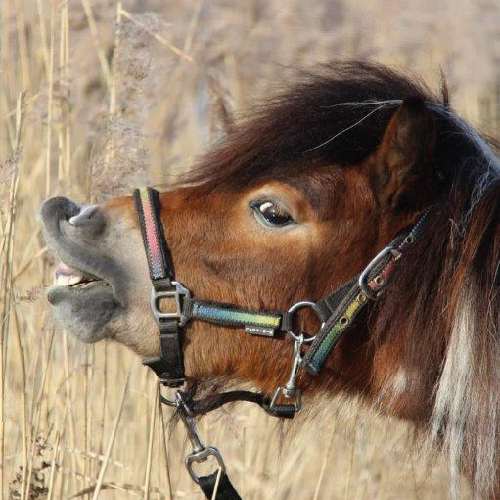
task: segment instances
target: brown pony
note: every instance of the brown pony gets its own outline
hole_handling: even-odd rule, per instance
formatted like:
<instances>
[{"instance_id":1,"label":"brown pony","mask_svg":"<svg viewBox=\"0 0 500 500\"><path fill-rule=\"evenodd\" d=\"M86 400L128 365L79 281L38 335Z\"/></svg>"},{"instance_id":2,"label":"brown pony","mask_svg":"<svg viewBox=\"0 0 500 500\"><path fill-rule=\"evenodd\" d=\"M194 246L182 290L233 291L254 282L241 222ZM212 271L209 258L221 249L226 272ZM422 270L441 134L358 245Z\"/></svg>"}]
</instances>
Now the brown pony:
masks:
<instances>
[{"instance_id":1,"label":"brown pony","mask_svg":"<svg viewBox=\"0 0 500 500\"><path fill-rule=\"evenodd\" d=\"M177 276L197 297L235 304L251 310L285 310L300 299L319 300L358 273L400 231L411 226L427 208L430 214L423 234L397 267L383 295L367 307L340 341L317 377L301 371L297 382L306 399L315 393L356 393L385 413L407 419L428 431L447 454L454 486L460 473L467 475L478 497L500 498L498 483L500 428L500 299L497 288L500 253L500 197L499 162L486 141L449 108L446 91L438 98L421 83L376 64L349 62L322 68L319 74L305 76L294 86L256 108L251 117L229 132L175 188L161 194L161 218ZM158 331L149 310L150 280L141 236L131 197L120 197L98 206L80 207L64 197L48 199L41 209L45 238L62 262L56 272L56 283L47 296L64 328L88 343L110 337L127 345L142 357L159 354ZM268 393L287 379L293 345L288 341L251 336L243 330L191 321L184 331L183 348L187 373L192 381L218 381L219 386L247 380ZM299 321L302 331L315 332L318 324L305 313Z\"/></svg>"}]
</instances>

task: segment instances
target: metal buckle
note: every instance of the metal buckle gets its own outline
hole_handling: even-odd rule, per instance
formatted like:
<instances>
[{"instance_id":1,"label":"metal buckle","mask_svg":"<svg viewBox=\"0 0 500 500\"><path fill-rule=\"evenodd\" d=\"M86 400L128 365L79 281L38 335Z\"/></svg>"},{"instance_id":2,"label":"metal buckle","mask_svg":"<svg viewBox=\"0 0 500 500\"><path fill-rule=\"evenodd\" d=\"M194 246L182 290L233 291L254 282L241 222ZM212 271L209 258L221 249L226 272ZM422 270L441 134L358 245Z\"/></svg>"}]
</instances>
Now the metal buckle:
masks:
<instances>
[{"instance_id":1,"label":"metal buckle","mask_svg":"<svg viewBox=\"0 0 500 500\"><path fill-rule=\"evenodd\" d=\"M369 298L373 300L377 299L378 291L372 290L369 286L369 279L370 275L375 267L379 265L382 260L386 258L388 254L392 254L395 261L401 257L401 252L391 245L389 245L377 254L361 273L358 279L358 284L364 294Z\"/></svg>"},{"instance_id":2,"label":"metal buckle","mask_svg":"<svg viewBox=\"0 0 500 500\"><path fill-rule=\"evenodd\" d=\"M310 307L317 315L321 322L320 331L324 325L323 318L321 312L316 303L308 300L304 300L296 303L289 308L288 313L293 314L298 310L305 307ZM315 335L306 337L302 334L298 335L291 330L286 332L292 337L295 342L308 343L312 342L316 337L316 333Z\"/></svg>"},{"instance_id":3,"label":"metal buckle","mask_svg":"<svg viewBox=\"0 0 500 500\"><path fill-rule=\"evenodd\" d=\"M169 290L156 291L153 285L150 299L150 303L153 315L158 324L163 320L168 320L177 319L179 326L184 326L189 318L183 314L183 301L192 297L189 290L181 284L173 280L171 284L173 288ZM162 312L159 308L159 300L162 298L175 298L176 310L175 312Z\"/></svg>"}]
</instances>

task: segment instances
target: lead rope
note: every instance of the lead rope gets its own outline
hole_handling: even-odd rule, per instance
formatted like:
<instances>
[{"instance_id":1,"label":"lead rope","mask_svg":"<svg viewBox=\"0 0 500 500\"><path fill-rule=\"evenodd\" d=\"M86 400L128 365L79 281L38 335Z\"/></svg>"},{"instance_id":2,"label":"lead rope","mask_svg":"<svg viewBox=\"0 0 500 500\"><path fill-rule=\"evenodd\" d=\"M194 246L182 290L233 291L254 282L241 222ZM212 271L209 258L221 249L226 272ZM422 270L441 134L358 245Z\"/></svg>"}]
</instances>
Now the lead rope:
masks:
<instances>
[{"instance_id":1,"label":"lead rope","mask_svg":"<svg viewBox=\"0 0 500 500\"><path fill-rule=\"evenodd\" d=\"M173 268L159 215L160 209L159 193L150 187L134 190L134 199L153 285L150 299L152 312L160 331L160 356L142 361L156 373L161 384L172 388L182 386L186 380L184 369L180 330L191 318L231 327L243 327L249 334L270 337L274 337L277 331L286 332L294 341L293 358L290 374L286 383L276 389L270 400L265 394L246 391L230 391L195 401L182 390L177 390L174 399L165 398L160 394L160 402L175 409L184 425L193 449L184 461L191 477L201 488L207 499L224 500L242 500L228 478L224 462L218 449L212 446L204 446L197 429L195 418L230 402L245 401L257 404L270 415L285 418L293 418L301 408L301 392L296 387L296 378L301 367L313 375L317 374L341 337L370 299L375 300L384 288L399 259L417 239L428 216L429 209L406 236L398 236L372 260L360 275L354 277L329 296L317 302L303 301L296 303L285 313L257 312L245 310L231 304L205 301L192 298L189 290L174 280ZM315 312L321 322L320 330L313 337L294 333L294 323L295 311L308 306ZM220 469L206 476L197 476L193 464L206 461L210 457L215 458ZM161 312L160 299L173 299L176 312ZM312 343L305 355L301 355L301 347L307 343Z\"/></svg>"},{"instance_id":2,"label":"lead rope","mask_svg":"<svg viewBox=\"0 0 500 500\"><path fill-rule=\"evenodd\" d=\"M192 446L192 451L185 458L185 465L193 481L200 486L207 499L226 500L241 500L241 498L227 476L224 462L218 449L204 444L199 434L196 423L196 413L190 405L185 393L177 389L174 400L168 400L160 394L160 401L161 403L175 408L186 430L188 438ZM193 465L197 463L205 462L209 457L213 457L217 461L218 467L214 473L203 476L199 476L195 471Z\"/></svg>"}]
</instances>

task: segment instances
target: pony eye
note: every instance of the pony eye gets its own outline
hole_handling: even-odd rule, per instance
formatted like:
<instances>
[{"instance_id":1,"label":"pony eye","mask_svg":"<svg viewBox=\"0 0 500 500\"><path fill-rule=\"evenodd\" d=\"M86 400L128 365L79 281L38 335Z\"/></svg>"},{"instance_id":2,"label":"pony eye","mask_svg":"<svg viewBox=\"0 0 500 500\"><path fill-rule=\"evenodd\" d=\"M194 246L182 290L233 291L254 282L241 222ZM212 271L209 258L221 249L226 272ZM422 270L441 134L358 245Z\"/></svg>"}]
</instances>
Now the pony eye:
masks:
<instances>
[{"instance_id":1,"label":"pony eye","mask_svg":"<svg viewBox=\"0 0 500 500\"><path fill-rule=\"evenodd\" d=\"M291 215L281 206L271 201L263 201L261 202L256 202L251 205L257 214L267 225L280 227L288 225L294 221Z\"/></svg>"}]
</instances>

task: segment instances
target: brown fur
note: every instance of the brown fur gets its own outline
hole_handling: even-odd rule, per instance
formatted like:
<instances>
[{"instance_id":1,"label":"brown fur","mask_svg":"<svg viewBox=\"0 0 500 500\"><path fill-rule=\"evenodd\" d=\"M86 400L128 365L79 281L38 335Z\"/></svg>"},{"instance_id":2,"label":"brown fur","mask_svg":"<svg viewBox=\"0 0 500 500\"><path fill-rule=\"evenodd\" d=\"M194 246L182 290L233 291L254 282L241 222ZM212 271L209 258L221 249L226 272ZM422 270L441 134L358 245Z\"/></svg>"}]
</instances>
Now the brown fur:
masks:
<instances>
[{"instance_id":1,"label":"brown fur","mask_svg":"<svg viewBox=\"0 0 500 500\"><path fill-rule=\"evenodd\" d=\"M499 209L500 191L498 172L487 165L492 152L441 102L420 83L381 66L365 63L345 63L302 78L302 82L257 109L254 115L230 130L229 136L202 159L192 173L179 181L188 186L161 194L161 214L177 277L199 298L232 303L254 310L286 310L299 299L321 299L361 270L400 230L411 225L425 208L431 207L429 224L421 240L402 261L383 298L369 308L343 338L317 378L300 374L300 384L306 395L318 390L343 391L359 394L383 410L427 428L434 424L437 442L450 453L452 464L468 475L479 496L497 498L498 449L500 405L500 345L497 265L500 259ZM248 380L268 391L285 382L291 360L292 342L254 337L241 330L206 325L193 321L185 331L186 372L194 379ZM452 341L466 290L467 306L475 311L470 333L471 345L463 366L455 369L467 379L465 420L457 422L450 401L462 396L444 380L443 365L453 363ZM269 192L287 202L299 226L288 233L264 229L256 223L247 203L256 197ZM130 197L115 201L104 210L128 210L128 217L134 220ZM312 332L318 327L311 316L303 315L297 328ZM435 402L437 392L443 404Z\"/></svg>"}]
</instances>

